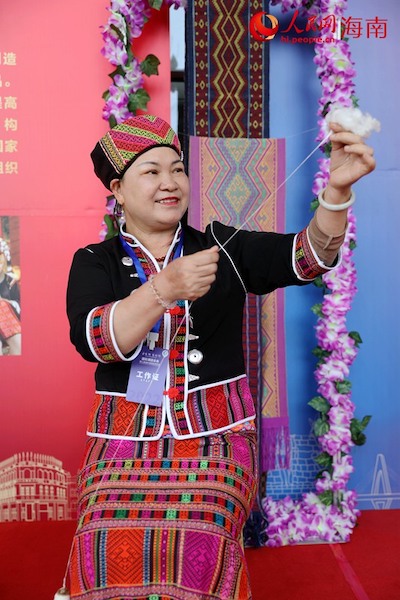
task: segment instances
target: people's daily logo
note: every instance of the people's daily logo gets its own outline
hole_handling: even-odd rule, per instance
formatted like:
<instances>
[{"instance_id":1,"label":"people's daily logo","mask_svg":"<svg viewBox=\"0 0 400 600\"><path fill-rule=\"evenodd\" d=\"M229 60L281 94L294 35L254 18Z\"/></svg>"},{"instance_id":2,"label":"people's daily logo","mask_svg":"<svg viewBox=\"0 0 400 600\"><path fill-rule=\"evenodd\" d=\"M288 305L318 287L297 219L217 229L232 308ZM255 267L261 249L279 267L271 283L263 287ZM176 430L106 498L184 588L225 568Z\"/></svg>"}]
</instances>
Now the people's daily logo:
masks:
<instances>
[{"instance_id":1,"label":"people's daily logo","mask_svg":"<svg viewBox=\"0 0 400 600\"><path fill-rule=\"evenodd\" d=\"M265 41L272 40L275 36L278 31L279 27L278 19L273 15L269 14L265 12L259 12L252 17L250 21L250 33L256 40L261 41ZM263 23L269 20L271 26L269 27Z\"/></svg>"},{"instance_id":2,"label":"people's daily logo","mask_svg":"<svg viewBox=\"0 0 400 600\"><path fill-rule=\"evenodd\" d=\"M299 18L299 10L295 10L286 29L280 30L279 21L275 16L265 12L258 12L251 18L249 27L252 37L258 41L263 42L271 41L279 31L280 35L276 38L283 42L294 44L301 43L305 44L341 41L344 37L356 39L364 35L368 38L383 39L387 37L387 19L383 19L376 16L374 19L362 19L351 16L338 18L335 14L309 16L306 22Z\"/></svg>"}]
</instances>

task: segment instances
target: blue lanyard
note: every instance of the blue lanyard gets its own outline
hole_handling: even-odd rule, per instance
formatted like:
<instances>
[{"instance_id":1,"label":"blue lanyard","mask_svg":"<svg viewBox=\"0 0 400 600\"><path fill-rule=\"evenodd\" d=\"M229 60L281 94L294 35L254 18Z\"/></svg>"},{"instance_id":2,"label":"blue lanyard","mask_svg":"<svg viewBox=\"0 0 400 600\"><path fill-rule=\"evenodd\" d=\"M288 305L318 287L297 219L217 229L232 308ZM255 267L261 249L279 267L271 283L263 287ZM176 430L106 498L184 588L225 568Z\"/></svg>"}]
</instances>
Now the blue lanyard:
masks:
<instances>
[{"instance_id":1,"label":"blue lanyard","mask_svg":"<svg viewBox=\"0 0 400 600\"><path fill-rule=\"evenodd\" d=\"M119 235L120 241L125 251L130 257L132 259L139 278L142 284L147 283L147 278L141 263L133 249L129 245L120 233ZM181 235L173 256L172 260L174 260L180 256L183 246L183 231L181 231ZM161 317L158 322L154 325L151 331L158 333L160 329L161 325Z\"/></svg>"}]
</instances>

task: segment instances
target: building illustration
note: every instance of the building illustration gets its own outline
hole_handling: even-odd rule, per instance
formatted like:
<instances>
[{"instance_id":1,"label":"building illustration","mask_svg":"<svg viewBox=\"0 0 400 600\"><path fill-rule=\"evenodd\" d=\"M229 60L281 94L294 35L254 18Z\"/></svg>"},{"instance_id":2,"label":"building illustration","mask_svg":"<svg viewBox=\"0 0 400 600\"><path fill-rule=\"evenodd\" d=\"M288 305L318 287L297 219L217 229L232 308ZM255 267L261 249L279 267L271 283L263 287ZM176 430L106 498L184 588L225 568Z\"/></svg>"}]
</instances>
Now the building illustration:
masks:
<instances>
[{"instance_id":1,"label":"building illustration","mask_svg":"<svg viewBox=\"0 0 400 600\"><path fill-rule=\"evenodd\" d=\"M302 494L310 491L314 486L315 476L319 469L317 464L314 459L320 452L316 439L313 435L292 435L290 437L290 445L291 449L290 460L290 468L286 470L275 470L267 472L267 494L276 500L289 496L296 500L300 498Z\"/></svg>"},{"instance_id":2,"label":"building illustration","mask_svg":"<svg viewBox=\"0 0 400 600\"><path fill-rule=\"evenodd\" d=\"M392 490L389 471L386 460L385 455L377 453L371 483L371 488L369 493L358 493L358 501L360 508L376 509L378 510L382 509L399 508L400 504L400 493Z\"/></svg>"},{"instance_id":3,"label":"building illustration","mask_svg":"<svg viewBox=\"0 0 400 600\"><path fill-rule=\"evenodd\" d=\"M62 462L54 457L32 452L22 452L0 462L0 522L15 521L38 521L67 520L74 519L76 515L76 480L68 471L64 470Z\"/></svg>"}]
</instances>

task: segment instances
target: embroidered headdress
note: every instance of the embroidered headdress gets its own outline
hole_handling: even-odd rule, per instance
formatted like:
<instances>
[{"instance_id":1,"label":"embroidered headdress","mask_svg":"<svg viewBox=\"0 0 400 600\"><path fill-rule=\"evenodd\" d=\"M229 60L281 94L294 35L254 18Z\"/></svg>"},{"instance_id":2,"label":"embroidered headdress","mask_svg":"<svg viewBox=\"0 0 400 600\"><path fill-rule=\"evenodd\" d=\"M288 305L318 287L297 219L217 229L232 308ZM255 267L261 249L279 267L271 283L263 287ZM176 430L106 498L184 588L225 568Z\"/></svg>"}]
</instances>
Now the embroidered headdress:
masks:
<instances>
[{"instance_id":1,"label":"embroidered headdress","mask_svg":"<svg viewBox=\"0 0 400 600\"><path fill-rule=\"evenodd\" d=\"M181 148L178 136L166 121L157 116L145 115L132 117L117 125L101 138L92 152L91 156L96 174L106 187L110 190L110 182L114 179L120 179L124 173L139 155L153 147L168 146L172 148L181 156Z\"/></svg>"}]
</instances>

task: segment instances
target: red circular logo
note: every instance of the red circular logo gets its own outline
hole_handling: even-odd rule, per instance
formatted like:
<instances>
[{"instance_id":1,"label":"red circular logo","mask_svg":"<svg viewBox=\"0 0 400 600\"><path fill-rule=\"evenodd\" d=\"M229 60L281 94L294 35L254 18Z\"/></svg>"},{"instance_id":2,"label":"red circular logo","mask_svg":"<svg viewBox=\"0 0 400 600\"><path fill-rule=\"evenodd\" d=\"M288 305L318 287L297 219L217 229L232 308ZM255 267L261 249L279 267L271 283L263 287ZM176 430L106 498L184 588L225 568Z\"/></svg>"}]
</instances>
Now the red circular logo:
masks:
<instances>
[{"instance_id":1,"label":"red circular logo","mask_svg":"<svg viewBox=\"0 0 400 600\"><path fill-rule=\"evenodd\" d=\"M263 12L259 12L252 17L250 21L250 33L256 40L261 41L267 41L273 39L278 31L279 27L278 19L273 15ZM265 27L263 20L264 14L270 21L272 27Z\"/></svg>"}]
</instances>

